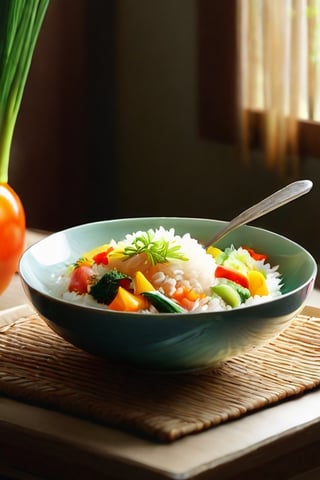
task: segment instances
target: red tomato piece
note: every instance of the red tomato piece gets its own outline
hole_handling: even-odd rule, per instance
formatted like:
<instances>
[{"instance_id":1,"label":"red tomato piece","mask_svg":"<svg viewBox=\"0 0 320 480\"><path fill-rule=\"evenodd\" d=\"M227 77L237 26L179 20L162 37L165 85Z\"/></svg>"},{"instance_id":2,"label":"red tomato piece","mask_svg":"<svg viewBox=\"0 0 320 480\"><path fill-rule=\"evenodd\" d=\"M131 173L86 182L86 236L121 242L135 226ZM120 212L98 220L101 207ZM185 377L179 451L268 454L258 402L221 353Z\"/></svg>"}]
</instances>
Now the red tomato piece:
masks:
<instances>
[{"instance_id":1,"label":"red tomato piece","mask_svg":"<svg viewBox=\"0 0 320 480\"><path fill-rule=\"evenodd\" d=\"M125 289L129 291L133 290L129 287L131 287L131 284L132 280L128 277L124 278L119 280L119 285Z\"/></svg>"},{"instance_id":2,"label":"red tomato piece","mask_svg":"<svg viewBox=\"0 0 320 480\"><path fill-rule=\"evenodd\" d=\"M75 268L72 273L71 276L68 289L71 292L75 292L78 294L84 294L88 292L88 287L91 281L93 274L92 268L86 265L82 265Z\"/></svg>"},{"instance_id":3,"label":"red tomato piece","mask_svg":"<svg viewBox=\"0 0 320 480\"><path fill-rule=\"evenodd\" d=\"M252 249L248 247L244 246L242 248L248 251L248 252L253 259L257 261L262 260L266 260L267 256L267 255L260 253L256 252Z\"/></svg>"},{"instance_id":4,"label":"red tomato piece","mask_svg":"<svg viewBox=\"0 0 320 480\"><path fill-rule=\"evenodd\" d=\"M100 264L107 265L109 262L108 258L108 254L112 251L113 251L113 247L111 247L105 251L99 253L94 256L93 259L96 264Z\"/></svg>"},{"instance_id":5,"label":"red tomato piece","mask_svg":"<svg viewBox=\"0 0 320 480\"><path fill-rule=\"evenodd\" d=\"M224 278L228 280L232 281L240 285L245 288L248 288L249 282L248 283L248 278L243 274L237 271L229 269L221 265L218 265L215 271L215 277L218 278Z\"/></svg>"}]
</instances>

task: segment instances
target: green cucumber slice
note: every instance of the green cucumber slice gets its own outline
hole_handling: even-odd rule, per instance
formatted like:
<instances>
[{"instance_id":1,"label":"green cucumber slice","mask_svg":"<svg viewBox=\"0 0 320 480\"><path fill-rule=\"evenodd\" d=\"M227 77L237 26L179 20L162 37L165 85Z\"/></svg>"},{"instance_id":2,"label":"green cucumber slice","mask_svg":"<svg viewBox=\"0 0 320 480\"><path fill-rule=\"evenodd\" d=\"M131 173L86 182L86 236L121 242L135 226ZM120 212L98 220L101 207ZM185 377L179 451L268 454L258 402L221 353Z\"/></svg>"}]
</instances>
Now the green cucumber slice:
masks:
<instances>
[{"instance_id":1,"label":"green cucumber slice","mask_svg":"<svg viewBox=\"0 0 320 480\"><path fill-rule=\"evenodd\" d=\"M224 284L225 283L229 285L236 290L238 294L239 294L241 299L241 303L245 302L251 295L249 289L244 287L240 285L235 282L228 280L224 280Z\"/></svg>"},{"instance_id":2,"label":"green cucumber slice","mask_svg":"<svg viewBox=\"0 0 320 480\"><path fill-rule=\"evenodd\" d=\"M187 311L175 302L160 292L156 290L152 291L144 292L141 294L146 297L155 308L161 313L184 313Z\"/></svg>"},{"instance_id":3,"label":"green cucumber slice","mask_svg":"<svg viewBox=\"0 0 320 480\"><path fill-rule=\"evenodd\" d=\"M234 308L240 306L241 304L241 298L239 294L236 289L232 286L228 284L224 283L221 283L211 287L212 291L216 294L220 296L227 304Z\"/></svg>"}]
</instances>

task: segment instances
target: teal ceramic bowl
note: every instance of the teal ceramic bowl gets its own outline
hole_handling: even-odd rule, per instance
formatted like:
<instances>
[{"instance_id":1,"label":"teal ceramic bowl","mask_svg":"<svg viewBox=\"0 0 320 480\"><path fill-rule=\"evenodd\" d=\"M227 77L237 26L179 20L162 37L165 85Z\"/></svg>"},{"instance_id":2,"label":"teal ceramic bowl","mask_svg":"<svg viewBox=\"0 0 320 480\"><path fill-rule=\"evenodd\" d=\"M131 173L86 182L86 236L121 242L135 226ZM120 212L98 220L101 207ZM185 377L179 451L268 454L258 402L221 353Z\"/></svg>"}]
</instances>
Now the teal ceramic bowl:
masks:
<instances>
[{"instance_id":1,"label":"teal ceramic bowl","mask_svg":"<svg viewBox=\"0 0 320 480\"><path fill-rule=\"evenodd\" d=\"M70 303L54 296L51 288L52 280L64 270L66 265L73 263L83 252L105 243L111 239L120 240L127 234L140 230L144 231L161 226L168 229L173 227L179 236L187 232L203 244L210 239L215 232L225 226L226 222L214 220L193 218L156 217L152 218L133 218L96 222L73 227L51 235L32 246L24 253L20 261L19 270L24 288L37 312L57 334L76 346L95 355L105 357L115 362L128 364L136 367L164 372L186 371L217 366L221 362L260 346L275 338L301 309L313 287L317 271L315 260L303 247L289 239L272 232L251 226L244 226L231 233L218 244L221 249L233 244L236 248L242 245L267 253L271 265L278 265L283 281L282 295L273 300L257 305L220 312L169 314L145 314L110 311Z\"/></svg>"}]
</instances>

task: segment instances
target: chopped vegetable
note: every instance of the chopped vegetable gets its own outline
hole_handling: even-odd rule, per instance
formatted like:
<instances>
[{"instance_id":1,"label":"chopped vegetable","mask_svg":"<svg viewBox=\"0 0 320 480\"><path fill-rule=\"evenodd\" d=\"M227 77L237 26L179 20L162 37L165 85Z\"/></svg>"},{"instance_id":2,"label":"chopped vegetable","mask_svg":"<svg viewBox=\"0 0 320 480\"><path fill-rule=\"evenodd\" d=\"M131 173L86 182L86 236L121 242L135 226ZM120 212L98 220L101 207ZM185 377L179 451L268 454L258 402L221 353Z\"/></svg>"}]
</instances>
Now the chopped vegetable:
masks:
<instances>
[{"instance_id":1,"label":"chopped vegetable","mask_svg":"<svg viewBox=\"0 0 320 480\"><path fill-rule=\"evenodd\" d=\"M144 292L143 294L158 311L162 313L183 313L187 311L174 301L170 299L159 291L155 289L155 291Z\"/></svg>"},{"instance_id":2,"label":"chopped vegetable","mask_svg":"<svg viewBox=\"0 0 320 480\"><path fill-rule=\"evenodd\" d=\"M202 292L198 292L185 286L179 286L174 293L173 292L172 298L176 301L183 307L187 310L192 310L194 307L196 302L206 297L206 295Z\"/></svg>"},{"instance_id":3,"label":"chopped vegetable","mask_svg":"<svg viewBox=\"0 0 320 480\"><path fill-rule=\"evenodd\" d=\"M109 253L113 251L113 248L111 247L107 248L109 249L100 252L95 255L94 254L93 261L97 264L109 265L108 264L109 262L108 257Z\"/></svg>"},{"instance_id":4,"label":"chopped vegetable","mask_svg":"<svg viewBox=\"0 0 320 480\"><path fill-rule=\"evenodd\" d=\"M112 247L108 244L104 244L85 252L82 256L92 261L93 261L94 257L99 254L99 253L108 251L109 249L111 252Z\"/></svg>"},{"instance_id":5,"label":"chopped vegetable","mask_svg":"<svg viewBox=\"0 0 320 480\"><path fill-rule=\"evenodd\" d=\"M88 293L89 286L93 276L93 271L91 267L86 265L80 265L72 271L68 288L70 292L74 292L81 295L82 294Z\"/></svg>"},{"instance_id":6,"label":"chopped vegetable","mask_svg":"<svg viewBox=\"0 0 320 480\"><path fill-rule=\"evenodd\" d=\"M134 281L134 293L137 294L141 294L144 292L150 291L154 291L155 289L151 283L149 281L143 274L141 271L138 271L135 276Z\"/></svg>"},{"instance_id":7,"label":"chopped vegetable","mask_svg":"<svg viewBox=\"0 0 320 480\"><path fill-rule=\"evenodd\" d=\"M118 292L119 286L124 286L128 287L131 282L127 275L115 270L113 270L104 274L102 278L96 283L92 285L90 289L90 293L99 303L108 304L114 299ZM123 281L127 282L124 285Z\"/></svg>"},{"instance_id":8,"label":"chopped vegetable","mask_svg":"<svg viewBox=\"0 0 320 480\"><path fill-rule=\"evenodd\" d=\"M267 258L267 255L260 253L259 253L248 247L244 246L242 248L248 251L250 255L254 260L258 261L263 260L264 262Z\"/></svg>"},{"instance_id":9,"label":"chopped vegetable","mask_svg":"<svg viewBox=\"0 0 320 480\"><path fill-rule=\"evenodd\" d=\"M269 294L267 283L264 274L257 270L252 270L248 272L248 283L249 283L248 287L251 294L253 296L257 295L264 296Z\"/></svg>"},{"instance_id":10,"label":"chopped vegetable","mask_svg":"<svg viewBox=\"0 0 320 480\"><path fill-rule=\"evenodd\" d=\"M185 298L193 302L200 298L204 298L205 294L204 293L196 292L197 291L191 289L184 286L179 286L173 295L173 298L179 302L179 303Z\"/></svg>"},{"instance_id":11,"label":"chopped vegetable","mask_svg":"<svg viewBox=\"0 0 320 480\"><path fill-rule=\"evenodd\" d=\"M211 255L212 257L216 259L217 257L223 253L223 251L217 247L209 246L207 249L207 253Z\"/></svg>"},{"instance_id":12,"label":"chopped vegetable","mask_svg":"<svg viewBox=\"0 0 320 480\"><path fill-rule=\"evenodd\" d=\"M141 295L136 295L130 292L124 288L120 286L116 295L113 300L108 306L109 309L113 310L129 312L136 312L148 308L149 303L145 297Z\"/></svg>"},{"instance_id":13,"label":"chopped vegetable","mask_svg":"<svg viewBox=\"0 0 320 480\"><path fill-rule=\"evenodd\" d=\"M220 278L220 283L225 283L231 286L237 291L240 296L241 300L242 303L246 301L250 296L251 295L249 289L242 286L235 282L229 280L221 279Z\"/></svg>"},{"instance_id":14,"label":"chopped vegetable","mask_svg":"<svg viewBox=\"0 0 320 480\"><path fill-rule=\"evenodd\" d=\"M251 256L247 250L241 247L236 249L232 246L226 249L220 257L216 260L218 264L223 264L223 266L232 270L242 273L246 276L248 271L256 267L256 262Z\"/></svg>"},{"instance_id":15,"label":"chopped vegetable","mask_svg":"<svg viewBox=\"0 0 320 480\"><path fill-rule=\"evenodd\" d=\"M239 307L241 304L241 297L238 292L232 285L225 283L220 283L211 287L213 293L217 294L219 296L229 305L233 308Z\"/></svg>"},{"instance_id":16,"label":"chopped vegetable","mask_svg":"<svg viewBox=\"0 0 320 480\"><path fill-rule=\"evenodd\" d=\"M215 271L215 277L218 278L224 278L232 281L236 283L237 283L245 288L248 288L248 280L247 276L240 272L225 267L221 265L218 265Z\"/></svg>"}]
</instances>

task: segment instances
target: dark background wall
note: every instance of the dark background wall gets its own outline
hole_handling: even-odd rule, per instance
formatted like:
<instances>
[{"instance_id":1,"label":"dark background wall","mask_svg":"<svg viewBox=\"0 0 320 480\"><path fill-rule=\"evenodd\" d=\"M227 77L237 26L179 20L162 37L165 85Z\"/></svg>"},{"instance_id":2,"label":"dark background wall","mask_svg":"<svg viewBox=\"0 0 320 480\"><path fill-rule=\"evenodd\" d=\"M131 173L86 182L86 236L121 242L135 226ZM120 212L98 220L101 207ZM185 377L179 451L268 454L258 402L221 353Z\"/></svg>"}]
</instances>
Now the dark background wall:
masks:
<instances>
[{"instance_id":1,"label":"dark background wall","mask_svg":"<svg viewBox=\"0 0 320 480\"><path fill-rule=\"evenodd\" d=\"M257 152L250 167L244 169L235 146L201 136L199 132L199 29L197 0L138 0L118 0L114 1L80 0L65 0L51 2L39 40L16 130L9 180L24 201L29 227L54 230L89 221L119 217L149 215L181 215L228 219L286 183L264 169L261 154ZM315 182L311 194L255 222L299 241L320 259L318 221L320 159L304 158L301 169L301 178L309 178Z\"/></svg>"}]
</instances>

